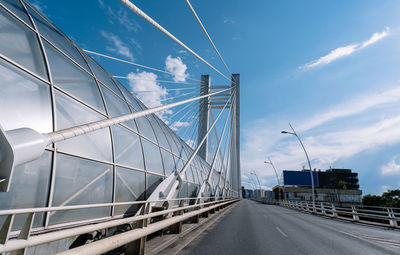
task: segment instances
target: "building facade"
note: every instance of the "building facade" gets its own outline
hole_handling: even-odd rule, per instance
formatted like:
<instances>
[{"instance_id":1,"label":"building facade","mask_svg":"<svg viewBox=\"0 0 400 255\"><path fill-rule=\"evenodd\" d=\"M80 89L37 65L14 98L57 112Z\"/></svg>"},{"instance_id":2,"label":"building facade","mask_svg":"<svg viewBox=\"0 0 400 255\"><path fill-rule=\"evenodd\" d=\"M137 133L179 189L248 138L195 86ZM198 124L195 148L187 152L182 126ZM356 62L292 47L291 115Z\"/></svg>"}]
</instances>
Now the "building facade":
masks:
<instances>
[{"instance_id":1,"label":"building facade","mask_svg":"<svg viewBox=\"0 0 400 255\"><path fill-rule=\"evenodd\" d=\"M359 187L358 173L352 172L351 169L333 169L331 168L324 171L313 171L315 190L315 200L319 202L332 202L340 205L345 204L360 204L362 192ZM275 196L277 200L278 190L280 190L284 194L283 198L290 200L311 201L312 199L311 179L309 170L295 171L284 170L283 175L284 187L274 187Z\"/></svg>"}]
</instances>

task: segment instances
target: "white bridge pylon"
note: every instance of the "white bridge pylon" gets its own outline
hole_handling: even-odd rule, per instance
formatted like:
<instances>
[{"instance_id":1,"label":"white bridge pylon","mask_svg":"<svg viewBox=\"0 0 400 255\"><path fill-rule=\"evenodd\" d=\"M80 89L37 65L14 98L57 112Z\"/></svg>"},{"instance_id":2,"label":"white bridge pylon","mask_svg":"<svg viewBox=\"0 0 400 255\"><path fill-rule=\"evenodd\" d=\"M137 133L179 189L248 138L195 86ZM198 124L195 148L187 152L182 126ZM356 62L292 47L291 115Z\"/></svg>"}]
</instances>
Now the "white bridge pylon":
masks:
<instances>
[{"instance_id":1,"label":"white bridge pylon","mask_svg":"<svg viewBox=\"0 0 400 255\"><path fill-rule=\"evenodd\" d=\"M198 136L197 146L182 169L177 169L172 173L162 182L158 186L149 197L147 201L169 200L177 198L184 178L185 173L197 155L207 161L208 147L208 142L211 134L214 130L217 141L217 148L213 153L207 175L197 192L195 203L201 203L207 200L231 197L240 197L241 193L240 173L239 134L239 102L240 92L239 81L240 77L239 74L233 74L231 87L227 86L220 86L210 87L210 79L208 75L202 75L201 80L201 85L200 96L209 95L213 95L208 97L203 97L199 100L198 129ZM216 125L225 111L229 112L226 116L220 136L218 136ZM155 207L163 207L167 209L173 205L162 202L154 202L149 205ZM214 121L212 110L219 109L220 111ZM225 140L225 149L222 156L221 149L224 138L228 134ZM216 163L219 155L222 161L219 168L216 168ZM212 178L213 174L217 174L217 182L212 183ZM226 157L226 147L228 147L228 152ZM213 94L217 91L222 93ZM225 131L229 128L229 133Z\"/></svg>"}]
</instances>

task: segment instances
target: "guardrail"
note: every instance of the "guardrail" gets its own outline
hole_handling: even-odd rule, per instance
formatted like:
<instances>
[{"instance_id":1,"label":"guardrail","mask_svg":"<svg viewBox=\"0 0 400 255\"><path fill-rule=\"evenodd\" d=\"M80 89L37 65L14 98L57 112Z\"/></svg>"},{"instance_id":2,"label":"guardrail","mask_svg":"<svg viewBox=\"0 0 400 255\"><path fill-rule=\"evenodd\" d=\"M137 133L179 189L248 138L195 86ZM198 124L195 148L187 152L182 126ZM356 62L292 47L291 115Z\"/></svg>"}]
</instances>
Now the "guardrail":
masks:
<instances>
[{"instance_id":1,"label":"guardrail","mask_svg":"<svg viewBox=\"0 0 400 255\"><path fill-rule=\"evenodd\" d=\"M360 222L370 224L377 225L394 228L400 228L399 224L400 222L400 208L380 207L366 206L358 205L354 205L347 207L336 207L333 203L329 203L317 202L314 208L312 202L304 201L298 201L282 200L275 203L276 204L287 207L299 210L327 216L355 222Z\"/></svg>"},{"instance_id":2,"label":"guardrail","mask_svg":"<svg viewBox=\"0 0 400 255\"><path fill-rule=\"evenodd\" d=\"M0 254L7 252L17 252L17 254L24 254L26 248L48 243L97 231L129 225L131 230L84 245L74 249L65 251L63 254L101 254L127 244L128 254L144 254L146 240L145 236L171 226L171 233L180 233L182 227L183 221L190 219L194 223L198 223L200 215L207 218L209 213L213 213L218 210L240 200L231 198L200 203L196 198L180 198L176 199L151 201L138 201L114 203L95 204L71 206L20 209L18 209L0 211L0 216L7 216L0 230ZM39 213L94 208L116 206L136 205L141 205L140 212L134 216L123 218L120 216L105 222L76 226L72 226L63 230L47 229L47 232L39 231L35 233L32 229L32 225L35 214ZM28 214L27 218L21 230L10 235L15 215ZM156 202L179 203L170 209L150 207L150 204ZM205 199L213 200L213 196ZM192 206L189 202L193 202Z\"/></svg>"}]
</instances>

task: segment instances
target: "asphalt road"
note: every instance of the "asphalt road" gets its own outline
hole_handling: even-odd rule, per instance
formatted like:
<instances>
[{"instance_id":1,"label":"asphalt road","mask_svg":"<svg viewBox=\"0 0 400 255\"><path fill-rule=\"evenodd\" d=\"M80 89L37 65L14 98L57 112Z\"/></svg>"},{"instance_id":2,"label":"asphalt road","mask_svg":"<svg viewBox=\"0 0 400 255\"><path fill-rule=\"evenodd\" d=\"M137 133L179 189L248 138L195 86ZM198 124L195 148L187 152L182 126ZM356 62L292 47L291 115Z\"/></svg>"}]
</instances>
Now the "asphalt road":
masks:
<instances>
[{"instance_id":1,"label":"asphalt road","mask_svg":"<svg viewBox=\"0 0 400 255\"><path fill-rule=\"evenodd\" d=\"M371 255L390 254L400 254L400 231L385 228L352 223L313 215L278 206L261 204L248 200L243 200L229 212L211 229L204 232L177 254L216 254L220 255L227 254L283 254L287 255L298 254L338 255L353 254Z\"/></svg>"}]
</instances>

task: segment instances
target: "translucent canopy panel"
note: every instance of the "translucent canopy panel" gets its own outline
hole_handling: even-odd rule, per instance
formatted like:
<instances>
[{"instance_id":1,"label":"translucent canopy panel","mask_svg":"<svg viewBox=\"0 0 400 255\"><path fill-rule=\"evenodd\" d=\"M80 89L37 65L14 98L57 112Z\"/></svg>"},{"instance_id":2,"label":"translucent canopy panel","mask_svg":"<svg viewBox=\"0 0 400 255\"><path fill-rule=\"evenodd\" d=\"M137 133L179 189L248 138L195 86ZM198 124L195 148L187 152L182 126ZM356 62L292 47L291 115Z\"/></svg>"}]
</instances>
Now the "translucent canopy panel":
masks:
<instances>
[{"instance_id":1,"label":"translucent canopy panel","mask_svg":"<svg viewBox=\"0 0 400 255\"><path fill-rule=\"evenodd\" d=\"M172 154L163 149L161 149L162 156L165 173L166 175L170 175L171 173L175 171L176 168L174 160Z\"/></svg>"},{"instance_id":2,"label":"translucent canopy panel","mask_svg":"<svg viewBox=\"0 0 400 255\"><path fill-rule=\"evenodd\" d=\"M170 151L171 149L168 142L163 130L160 127L156 120L154 115L149 115L148 117L157 139L160 146Z\"/></svg>"},{"instance_id":3,"label":"translucent canopy panel","mask_svg":"<svg viewBox=\"0 0 400 255\"><path fill-rule=\"evenodd\" d=\"M123 97L122 96L121 92L112 79L107 72L96 63L95 63L93 59L88 56L86 56L86 60L87 60L92 70L94 75L102 84L106 86L119 96Z\"/></svg>"},{"instance_id":4,"label":"translucent canopy panel","mask_svg":"<svg viewBox=\"0 0 400 255\"><path fill-rule=\"evenodd\" d=\"M94 79L86 72L58 52L55 48L48 44L44 43L45 48L50 66L52 78L55 85L60 88L71 94L75 97L79 99L104 113L105 113L104 105L101 99L100 92Z\"/></svg>"},{"instance_id":5,"label":"translucent canopy panel","mask_svg":"<svg viewBox=\"0 0 400 255\"><path fill-rule=\"evenodd\" d=\"M48 79L42 52L40 48L38 37L34 32L25 25L17 20L17 19L0 7L0 53L21 65L45 79Z\"/></svg>"},{"instance_id":6,"label":"translucent canopy panel","mask_svg":"<svg viewBox=\"0 0 400 255\"><path fill-rule=\"evenodd\" d=\"M57 168L54 186L54 194L52 204L54 206L78 205L102 203L112 203L112 194L113 166L66 155L58 154L56 162ZM55 224L59 223L109 216L111 212L110 208L104 207L100 208L96 208L68 211L60 211L51 214L50 220L51 224Z\"/></svg>"},{"instance_id":7,"label":"translucent canopy panel","mask_svg":"<svg viewBox=\"0 0 400 255\"><path fill-rule=\"evenodd\" d=\"M21 19L27 24L32 27L31 21L30 21L26 12L24 8L18 0L2 0L1 3L2 4L9 10L14 14Z\"/></svg>"},{"instance_id":8,"label":"translucent canopy panel","mask_svg":"<svg viewBox=\"0 0 400 255\"><path fill-rule=\"evenodd\" d=\"M117 117L123 115L129 114L131 113L129 108L127 104L121 98L117 96L108 89L101 85L100 86L100 87L106 103L108 114L111 117ZM134 120L130 120L122 123L126 125L129 127L134 130L137 130L136 125Z\"/></svg>"},{"instance_id":9,"label":"translucent canopy panel","mask_svg":"<svg viewBox=\"0 0 400 255\"><path fill-rule=\"evenodd\" d=\"M141 117L135 119L138 126L138 131L139 129L140 134L152 141L156 143L158 143L157 142L153 129L150 125L150 123L146 117Z\"/></svg>"},{"instance_id":10,"label":"translucent canopy panel","mask_svg":"<svg viewBox=\"0 0 400 255\"><path fill-rule=\"evenodd\" d=\"M47 203L48 192L50 183L51 161L52 152L46 151L40 158L28 163L19 166L15 168L9 191L7 192L0 192L0 207L2 210L9 209L26 208L45 207ZM14 220L13 230L20 230L25 222L26 215L17 215ZM43 212L35 215L33 226L35 227L39 227L43 226ZM5 216L0 216L0 226L4 222Z\"/></svg>"},{"instance_id":11,"label":"translucent canopy panel","mask_svg":"<svg viewBox=\"0 0 400 255\"><path fill-rule=\"evenodd\" d=\"M45 133L53 131L52 124L52 116L50 87L41 81L0 59L0 124L6 130L14 129L24 127L28 127L40 132Z\"/></svg>"},{"instance_id":12,"label":"translucent canopy panel","mask_svg":"<svg viewBox=\"0 0 400 255\"><path fill-rule=\"evenodd\" d=\"M73 154L106 161L112 162L112 156L110 132L109 128L104 128L91 133L83 135L60 142L57 145L60 150ZM57 129L63 129L104 119L104 117L82 104L58 91L55 91L56 110L57 118Z\"/></svg>"},{"instance_id":13,"label":"translucent canopy panel","mask_svg":"<svg viewBox=\"0 0 400 255\"><path fill-rule=\"evenodd\" d=\"M135 134L127 129L121 126L117 125L117 126L112 127L114 145L115 155L115 159L116 163L131 167L140 169L144 169L143 154L140 140L139 136Z\"/></svg>"},{"instance_id":14,"label":"translucent canopy panel","mask_svg":"<svg viewBox=\"0 0 400 255\"><path fill-rule=\"evenodd\" d=\"M65 54L71 58L76 62L82 67L87 70L89 70L87 65L82 56L77 49L72 43L72 42L65 37L56 29L43 19L33 10L29 7L27 7L29 12L33 19L40 33L45 39L53 44Z\"/></svg>"},{"instance_id":15,"label":"translucent canopy panel","mask_svg":"<svg viewBox=\"0 0 400 255\"><path fill-rule=\"evenodd\" d=\"M146 199L150 196L157 187L163 180L164 179L162 176L151 174L147 174L146 177Z\"/></svg>"},{"instance_id":16,"label":"translucent canopy panel","mask_svg":"<svg viewBox=\"0 0 400 255\"><path fill-rule=\"evenodd\" d=\"M145 161L146 171L150 171L155 173L164 174L163 167L160 150L159 147L143 138L142 140L143 148Z\"/></svg>"},{"instance_id":17,"label":"translucent canopy panel","mask_svg":"<svg viewBox=\"0 0 400 255\"><path fill-rule=\"evenodd\" d=\"M117 173L116 180L116 202L126 202L139 200L143 200L145 197L145 173L121 167L117 167L116 172ZM114 208L115 215L120 215L122 214L126 216L130 215L134 215L140 207L140 205L130 205L126 206L118 206Z\"/></svg>"}]
</instances>

